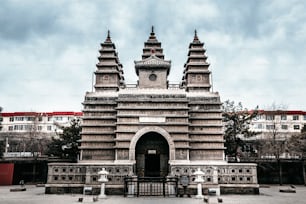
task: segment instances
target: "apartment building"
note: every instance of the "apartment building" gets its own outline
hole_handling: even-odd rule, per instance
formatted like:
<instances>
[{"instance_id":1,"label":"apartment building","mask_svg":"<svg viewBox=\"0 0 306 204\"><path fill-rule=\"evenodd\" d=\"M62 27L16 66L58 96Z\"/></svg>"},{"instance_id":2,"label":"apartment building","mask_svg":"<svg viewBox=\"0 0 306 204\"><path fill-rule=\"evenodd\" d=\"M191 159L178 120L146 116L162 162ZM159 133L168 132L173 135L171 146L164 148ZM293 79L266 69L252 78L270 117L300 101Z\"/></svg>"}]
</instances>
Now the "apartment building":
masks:
<instances>
[{"instance_id":1,"label":"apartment building","mask_svg":"<svg viewBox=\"0 0 306 204\"><path fill-rule=\"evenodd\" d=\"M303 128L306 124L306 111L296 110L277 110L273 111L261 110L258 112L260 113L257 117L253 119L250 125L250 130L259 133L256 137L258 139L264 139L273 133L278 133L274 134L279 138L276 139L285 139L291 137L292 135L300 133Z\"/></svg>"},{"instance_id":2,"label":"apartment building","mask_svg":"<svg viewBox=\"0 0 306 204\"><path fill-rule=\"evenodd\" d=\"M82 116L82 112L4 112L0 114L1 118L0 141L5 141L6 144L5 155L24 156L28 154L34 150L39 152L39 154L43 153L46 148L46 145L51 138L55 136L63 130L60 127L69 125L71 120Z\"/></svg>"},{"instance_id":3,"label":"apartment building","mask_svg":"<svg viewBox=\"0 0 306 204\"><path fill-rule=\"evenodd\" d=\"M19 133L23 133L27 132L34 131L45 133L49 133L51 135L57 131L61 131L60 130L59 126L65 126L69 125L70 121L75 118L82 116L82 112L5 112L1 113L2 121L1 123L2 127L0 133L12 132Z\"/></svg>"}]
</instances>

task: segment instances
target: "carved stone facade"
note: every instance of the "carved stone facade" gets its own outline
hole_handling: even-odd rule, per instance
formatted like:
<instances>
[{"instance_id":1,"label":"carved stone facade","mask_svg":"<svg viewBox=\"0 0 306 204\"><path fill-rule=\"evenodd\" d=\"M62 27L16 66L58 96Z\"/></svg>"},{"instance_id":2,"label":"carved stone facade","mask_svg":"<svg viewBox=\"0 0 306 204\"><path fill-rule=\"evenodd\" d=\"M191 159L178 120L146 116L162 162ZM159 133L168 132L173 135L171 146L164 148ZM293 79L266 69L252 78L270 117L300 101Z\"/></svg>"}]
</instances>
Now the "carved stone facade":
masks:
<instances>
[{"instance_id":1,"label":"carved stone facade","mask_svg":"<svg viewBox=\"0 0 306 204\"><path fill-rule=\"evenodd\" d=\"M171 66L171 61L165 60L161 44L156 38L153 28L149 38L144 44L142 59L135 62L135 70L138 77L138 83L132 86L125 84L123 73L123 67L119 61L115 46L110 37L109 32L105 41L101 46L99 61L97 65L95 91L86 93L84 103L80 162L70 166L66 164L50 164L48 181L49 189L57 184L63 184L72 183L86 185L97 185L97 172L104 166L110 173L110 181L106 187L122 188L123 183L122 178L129 175L142 177L147 176L159 177L189 175L191 179L194 169L201 168L205 173L207 184L244 184L257 185L256 166L247 164L231 165L227 164L224 157L224 144L220 95L216 92L209 91L211 87L209 65L205 54L204 43L200 42L196 32L193 40L189 46L187 61L184 68L181 84L169 84L167 79ZM63 169L67 169L62 176ZM215 178L211 177L214 171Z\"/></svg>"}]
</instances>

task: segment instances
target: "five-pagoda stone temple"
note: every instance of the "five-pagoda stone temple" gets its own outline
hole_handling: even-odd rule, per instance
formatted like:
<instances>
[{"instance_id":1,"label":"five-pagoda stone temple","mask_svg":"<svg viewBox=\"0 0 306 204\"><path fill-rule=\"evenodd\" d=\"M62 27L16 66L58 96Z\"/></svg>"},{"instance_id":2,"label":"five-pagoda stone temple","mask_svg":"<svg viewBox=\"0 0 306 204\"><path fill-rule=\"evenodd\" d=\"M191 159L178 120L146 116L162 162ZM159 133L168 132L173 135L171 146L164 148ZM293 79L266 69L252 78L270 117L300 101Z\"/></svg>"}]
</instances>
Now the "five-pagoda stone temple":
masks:
<instances>
[{"instance_id":1,"label":"five-pagoda stone temple","mask_svg":"<svg viewBox=\"0 0 306 204\"><path fill-rule=\"evenodd\" d=\"M199 168L204 174L203 190L213 188L221 191L221 193L232 192L257 193L258 189L256 168L256 164L234 163L227 163L225 159L221 104L219 93L211 91L211 78L204 43L200 41L195 30L193 41L189 44L186 62L182 69L182 78L179 84L169 84L168 77L171 70L171 60L165 60L161 43L157 40L153 27L148 39L145 43L141 58L135 61L135 71L138 78L137 84L129 84L125 82L123 66L120 62L118 54L109 32L99 51L100 55L96 66L94 90L85 94L80 145L80 160L76 163L50 163L48 169L48 180L46 186L46 193L83 192L84 187L89 186L99 193L100 185L98 172L103 168L109 172L106 187L106 194L123 194L126 190L126 178L130 178L134 181L144 177L155 178L177 178L176 191L183 188L180 178L187 179L187 189L191 191L197 188L194 174ZM138 191L135 186L128 191Z\"/></svg>"}]
</instances>

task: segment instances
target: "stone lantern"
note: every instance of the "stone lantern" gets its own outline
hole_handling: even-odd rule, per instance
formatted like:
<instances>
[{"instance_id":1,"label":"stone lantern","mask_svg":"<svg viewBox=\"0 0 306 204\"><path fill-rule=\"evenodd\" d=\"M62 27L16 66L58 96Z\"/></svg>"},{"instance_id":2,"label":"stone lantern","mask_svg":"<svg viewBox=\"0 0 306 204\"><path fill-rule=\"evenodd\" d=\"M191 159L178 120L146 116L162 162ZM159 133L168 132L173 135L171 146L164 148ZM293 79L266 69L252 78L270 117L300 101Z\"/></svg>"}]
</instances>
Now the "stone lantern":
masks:
<instances>
[{"instance_id":1,"label":"stone lantern","mask_svg":"<svg viewBox=\"0 0 306 204\"><path fill-rule=\"evenodd\" d=\"M105 168L102 168L102 170L98 172L98 175L101 177L97 180L100 182L101 182L101 189L100 193L99 198L106 198L105 191L105 183L108 182L107 175L110 173L106 171Z\"/></svg>"},{"instance_id":2,"label":"stone lantern","mask_svg":"<svg viewBox=\"0 0 306 204\"><path fill-rule=\"evenodd\" d=\"M201 168L198 168L197 171L194 172L194 174L196 177L194 181L195 182L197 183L197 193L196 198L201 199L205 198L204 197L202 193L202 184L204 181L204 177L203 179L204 173L204 172L199 169Z\"/></svg>"}]
</instances>

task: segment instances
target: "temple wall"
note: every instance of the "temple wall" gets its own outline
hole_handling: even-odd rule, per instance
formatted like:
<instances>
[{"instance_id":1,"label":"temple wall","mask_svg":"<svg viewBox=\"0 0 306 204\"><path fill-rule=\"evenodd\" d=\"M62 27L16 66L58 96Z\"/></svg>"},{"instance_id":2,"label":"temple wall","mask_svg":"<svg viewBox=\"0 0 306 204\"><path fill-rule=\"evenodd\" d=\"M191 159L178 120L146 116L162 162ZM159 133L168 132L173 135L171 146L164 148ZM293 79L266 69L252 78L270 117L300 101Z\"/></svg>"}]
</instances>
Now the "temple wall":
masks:
<instances>
[{"instance_id":1,"label":"temple wall","mask_svg":"<svg viewBox=\"0 0 306 204\"><path fill-rule=\"evenodd\" d=\"M91 186L98 189L100 184L98 181L98 173L103 167L109 172L108 179L109 180L106 184L106 189L118 189L116 190L110 190L107 192L122 192L125 177L133 175L133 164L93 164L85 163L87 164L76 163L72 164L66 163L50 163L48 167L48 181L46 185L46 193L54 193L67 192L67 188L64 192L62 189L68 187L71 192L73 187L81 189L85 186ZM258 188L257 181L257 175L256 164L238 163L232 163L228 164L170 164L170 171L169 175L177 177L185 176L189 176L189 187L194 188L196 184L194 181L195 179L194 173L199 167L204 173L204 178L203 189L205 186L218 185L222 188L240 188L242 185L246 188Z\"/></svg>"}]
</instances>

